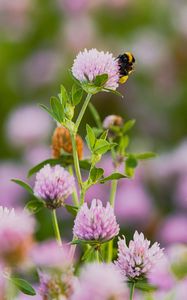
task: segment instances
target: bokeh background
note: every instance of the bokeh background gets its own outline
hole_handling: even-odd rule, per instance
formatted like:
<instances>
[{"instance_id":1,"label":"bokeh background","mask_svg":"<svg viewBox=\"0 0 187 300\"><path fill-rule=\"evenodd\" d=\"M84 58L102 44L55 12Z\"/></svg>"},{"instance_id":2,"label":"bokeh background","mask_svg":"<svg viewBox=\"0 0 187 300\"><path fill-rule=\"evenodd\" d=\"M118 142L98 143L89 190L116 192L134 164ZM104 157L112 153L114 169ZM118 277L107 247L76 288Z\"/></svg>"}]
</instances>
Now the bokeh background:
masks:
<instances>
[{"instance_id":1,"label":"bokeh background","mask_svg":"<svg viewBox=\"0 0 187 300\"><path fill-rule=\"evenodd\" d=\"M0 138L1 142L0 153L0 204L10 207L21 207L29 200L29 196L20 188L9 180L13 178L26 179L28 169L41 161L51 156L51 135L56 125L36 104L41 103L47 104L52 95L57 95L61 83L71 87L71 79L68 72L77 53L84 48L95 48L112 52L117 56L124 51L132 51L136 59L135 71L124 86L119 87L124 96L123 100L109 93L101 93L94 97L93 102L103 118L110 113L121 114L125 119L136 118L136 125L131 134L131 150L137 152L147 150L157 152L159 156L152 161L141 164L133 181L121 181L118 187L116 212L124 232L137 228L144 231L149 238L159 240L164 246L179 242L187 243L187 78L187 2L180 0L159 0L155 1L145 0L51 0L0 0L0 61L1 79L0 88L1 104L0 115L1 121ZM42 240L52 235L49 213L45 211L38 214L38 225L37 238ZM106 201L108 195L108 186L102 187L97 186L86 195L88 200L96 196ZM59 215L60 222L64 219L63 234L71 236L72 219L61 209ZM94 125L91 115L87 112L80 133L85 134L84 126L86 121ZM111 171L112 166L107 156L102 163L107 173ZM50 226L41 226L47 222Z\"/></svg>"}]
</instances>

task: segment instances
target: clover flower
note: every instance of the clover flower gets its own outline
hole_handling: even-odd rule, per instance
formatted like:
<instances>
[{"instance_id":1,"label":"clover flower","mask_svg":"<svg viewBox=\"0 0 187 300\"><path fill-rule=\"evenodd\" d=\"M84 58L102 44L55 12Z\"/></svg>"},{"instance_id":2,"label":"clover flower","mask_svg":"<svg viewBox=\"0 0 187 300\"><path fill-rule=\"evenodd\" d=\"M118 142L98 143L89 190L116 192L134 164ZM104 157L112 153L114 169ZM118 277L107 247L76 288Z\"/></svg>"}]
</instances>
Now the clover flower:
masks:
<instances>
[{"instance_id":1,"label":"clover flower","mask_svg":"<svg viewBox=\"0 0 187 300\"><path fill-rule=\"evenodd\" d=\"M103 128L106 129L110 129L111 126L117 126L121 127L123 124L123 120L121 116L115 115L110 115L106 117L103 122Z\"/></svg>"},{"instance_id":2,"label":"clover flower","mask_svg":"<svg viewBox=\"0 0 187 300\"><path fill-rule=\"evenodd\" d=\"M33 243L33 237L32 237L34 229L34 224L35 226L34 220L29 214L23 211L14 211L14 209L9 209L5 207L0 206L0 239L1 243L0 252L0 262L4 265L14 265L24 262L27 257L29 251Z\"/></svg>"},{"instance_id":3,"label":"clover flower","mask_svg":"<svg viewBox=\"0 0 187 300\"><path fill-rule=\"evenodd\" d=\"M122 272L122 274L131 279L138 279L146 276L151 270L158 262L163 255L163 249L160 249L159 245L156 241L150 248L150 241L144 238L143 232L139 234L136 230L133 237L133 240L130 241L129 246L127 246L125 237L124 237L118 241L118 258L116 264Z\"/></svg>"},{"instance_id":4,"label":"clover flower","mask_svg":"<svg viewBox=\"0 0 187 300\"><path fill-rule=\"evenodd\" d=\"M83 204L78 213L74 222L73 234L79 239L87 241L92 241L103 242L108 241L118 235L119 231L119 226L116 221L116 218L114 214L114 210L108 202L106 207L103 207L102 202L96 199L92 199L90 209L86 203Z\"/></svg>"},{"instance_id":5,"label":"clover flower","mask_svg":"<svg viewBox=\"0 0 187 300\"><path fill-rule=\"evenodd\" d=\"M81 82L93 82L97 75L107 74L108 75L108 79L104 86L105 88L109 88L114 90L118 87L119 75L119 68L118 61L114 58L112 54L108 52L99 51L96 49L92 49L90 50L84 49L84 51L79 53L75 59L72 68L72 72L75 78L79 80Z\"/></svg>"},{"instance_id":6,"label":"clover flower","mask_svg":"<svg viewBox=\"0 0 187 300\"><path fill-rule=\"evenodd\" d=\"M44 298L41 299L70 299L69 297L72 295L75 289L76 283L76 278L73 274L73 270L74 269L71 268L67 269L63 270L65 271L47 271L49 272L43 271L39 271L39 276L40 282L39 291L40 295Z\"/></svg>"},{"instance_id":7,"label":"clover flower","mask_svg":"<svg viewBox=\"0 0 187 300\"><path fill-rule=\"evenodd\" d=\"M75 185L74 181L74 177L69 174L69 172L59 165L52 167L48 164L47 164L37 173L36 178L34 189L34 194L38 197L46 201L46 206L53 209L57 208L63 205L64 204L64 200L73 192L74 185Z\"/></svg>"},{"instance_id":8,"label":"clover flower","mask_svg":"<svg viewBox=\"0 0 187 300\"><path fill-rule=\"evenodd\" d=\"M80 282L75 291L72 297L72 300L96 300L100 299L105 300L113 299L118 300L125 300L129 299L128 296L128 289L124 282L123 283L123 278L119 271L115 267L114 265L110 264L103 264L93 263L85 266L82 270L80 277Z\"/></svg>"}]
</instances>

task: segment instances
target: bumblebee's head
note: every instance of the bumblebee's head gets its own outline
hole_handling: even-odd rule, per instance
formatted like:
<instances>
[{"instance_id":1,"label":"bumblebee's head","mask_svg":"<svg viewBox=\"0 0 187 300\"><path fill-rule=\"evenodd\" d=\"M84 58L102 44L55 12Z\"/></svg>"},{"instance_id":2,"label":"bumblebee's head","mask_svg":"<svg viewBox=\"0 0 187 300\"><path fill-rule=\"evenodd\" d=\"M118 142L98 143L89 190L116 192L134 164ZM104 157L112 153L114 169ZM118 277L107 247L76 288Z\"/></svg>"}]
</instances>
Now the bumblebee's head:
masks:
<instances>
[{"instance_id":1,"label":"bumblebee's head","mask_svg":"<svg viewBox=\"0 0 187 300\"><path fill-rule=\"evenodd\" d=\"M135 59L132 53L130 52L126 52L123 54L119 55L117 59L118 59L119 63L125 64L129 65L127 64L133 64L135 63Z\"/></svg>"}]
</instances>

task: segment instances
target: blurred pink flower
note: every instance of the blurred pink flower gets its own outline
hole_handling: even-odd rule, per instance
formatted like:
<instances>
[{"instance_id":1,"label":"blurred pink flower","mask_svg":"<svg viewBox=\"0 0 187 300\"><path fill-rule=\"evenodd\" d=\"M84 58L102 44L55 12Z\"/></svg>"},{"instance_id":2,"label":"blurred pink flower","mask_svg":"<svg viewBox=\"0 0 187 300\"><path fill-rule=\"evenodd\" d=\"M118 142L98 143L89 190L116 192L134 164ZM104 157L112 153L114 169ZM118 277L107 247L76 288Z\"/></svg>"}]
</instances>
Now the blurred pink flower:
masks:
<instances>
[{"instance_id":1,"label":"blurred pink flower","mask_svg":"<svg viewBox=\"0 0 187 300\"><path fill-rule=\"evenodd\" d=\"M175 194L175 201L177 205L185 209L187 209L187 171L186 173L180 176L177 183Z\"/></svg>"},{"instance_id":2,"label":"blurred pink flower","mask_svg":"<svg viewBox=\"0 0 187 300\"><path fill-rule=\"evenodd\" d=\"M128 296L128 289L121 275L115 267L114 265L110 264L102 264L94 263L85 266L82 270L80 276L80 283L76 289L74 295L72 296L72 300L107 300L111 299L120 300L125 300L129 299Z\"/></svg>"},{"instance_id":3,"label":"blurred pink flower","mask_svg":"<svg viewBox=\"0 0 187 300\"><path fill-rule=\"evenodd\" d=\"M67 21L63 27L65 41L65 45L70 49L74 50L74 52L80 51L83 47L89 47L92 45L95 38L95 28L91 18L87 17L89 16L84 16L80 15L69 19ZM77 31L77 28L81 28L81 30ZM76 36L75 34L76 31Z\"/></svg>"},{"instance_id":4,"label":"blurred pink flower","mask_svg":"<svg viewBox=\"0 0 187 300\"><path fill-rule=\"evenodd\" d=\"M24 155L24 159L28 165L32 167L33 166L45 160L50 158L51 156L51 150L49 146L43 145L38 145L31 147L25 151Z\"/></svg>"},{"instance_id":5,"label":"blurred pink flower","mask_svg":"<svg viewBox=\"0 0 187 300\"><path fill-rule=\"evenodd\" d=\"M95 79L97 75L107 74L108 76L108 80L105 84L104 86L111 89L116 90L119 84L118 85L119 77L119 70L118 61L114 58L112 54L108 52L98 51L97 49L93 49L89 50L85 49L84 50L83 52L79 52L77 56L74 61L72 68L72 72L75 78L82 82L87 82L88 80L91 82Z\"/></svg>"},{"instance_id":6,"label":"blurred pink flower","mask_svg":"<svg viewBox=\"0 0 187 300\"><path fill-rule=\"evenodd\" d=\"M0 164L0 205L3 205L7 207L17 206L21 206L21 201L24 197L26 194L25 190L10 180L14 178L24 179L25 177L26 170L24 168L20 163L16 163L12 161L4 161L4 162Z\"/></svg>"},{"instance_id":7,"label":"blurred pink flower","mask_svg":"<svg viewBox=\"0 0 187 300\"><path fill-rule=\"evenodd\" d=\"M22 67L23 76L23 80L28 87L33 88L39 88L39 87L47 85L54 81L57 77L59 72L63 65L63 57L61 53L60 55L53 49L46 49L42 50L42 49L37 52L36 52L29 57L27 59L24 63Z\"/></svg>"},{"instance_id":8,"label":"blurred pink flower","mask_svg":"<svg viewBox=\"0 0 187 300\"><path fill-rule=\"evenodd\" d=\"M52 129L52 122L49 116L41 109L34 105L27 105L18 108L14 111L11 112L8 118L6 126L6 135L9 142L15 147L27 147L34 144L39 143L48 138Z\"/></svg>"},{"instance_id":9,"label":"blurred pink flower","mask_svg":"<svg viewBox=\"0 0 187 300\"><path fill-rule=\"evenodd\" d=\"M75 181L73 176L65 169L59 165L51 166L47 163L36 175L36 179L34 187L34 192L35 196L45 200L47 207L52 208L57 208L64 205L64 201L69 195L71 195L75 186Z\"/></svg>"},{"instance_id":10,"label":"blurred pink flower","mask_svg":"<svg viewBox=\"0 0 187 300\"><path fill-rule=\"evenodd\" d=\"M144 238L143 232L139 234L137 231L134 233L133 240L129 241L129 246L127 246L125 237L123 235L123 239L119 239L118 244L118 258L116 262L115 262L122 274L130 279L136 279L146 277L156 264L158 264L160 260L163 255L163 249L160 249L159 244L156 242L150 247L151 242Z\"/></svg>"},{"instance_id":11,"label":"blurred pink flower","mask_svg":"<svg viewBox=\"0 0 187 300\"><path fill-rule=\"evenodd\" d=\"M146 28L141 30L139 33L137 30L133 37L132 35L131 48L133 53L139 63L139 68L143 68L156 71L155 70L168 58L168 52L167 46L165 42L164 36L161 35L157 32L152 29ZM147 50L151 48L151 51Z\"/></svg>"},{"instance_id":12,"label":"blurred pink flower","mask_svg":"<svg viewBox=\"0 0 187 300\"><path fill-rule=\"evenodd\" d=\"M176 279L172 273L170 264L168 259L166 255L160 260L159 264L156 264L152 269L148 276L149 281L152 285L156 286L159 290L170 290L175 285L176 281Z\"/></svg>"},{"instance_id":13,"label":"blurred pink flower","mask_svg":"<svg viewBox=\"0 0 187 300\"><path fill-rule=\"evenodd\" d=\"M0 238L1 242L0 253L0 260L2 264L9 265L19 264L23 262L27 258L28 252L31 248L33 240L33 236L35 225L34 219L24 211L16 211L15 213L14 209L3 208L1 205L0 210Z\"/></svg>"},{"instance_id":14,"label":"blurred pink flower","mask_svg":"<svg viewBox=\"0 0 187 300\"><path fill-rule=\"evenodd\" d=\"M158 235L159 239L163 244L182 243L187 243L187 229L186 231L187 225L187 216L183 214L178 214L174 215L171 215L164 219L164 220L160 225L158 231Z\"/></svg>"},{"instance_id":15,"label":"blurred pink flower","mask_svg":"<svg viewBox=\"0 0 187 300\"><path fill-rule=\"evenodd\" d=\"M89 1L87 0L57 0L58 3L61 8L67 13L75 14L82 13L88 9L89 5Z\"/></svg>"},{"instance_id":16,"label":"blurred pink flower","mask_svg":"<svg viewBox=\"0 0 187 300\"><path fill-rule=\"evenodd\" d=\"M35 245L33 248L30 257L34 264L39 268L46 268L63 269L69 267L72 263L72 261L70 255L70 246L65 244L61 247L57 245L56 241L52 240L49 240Z\"/></svg>"},{"instance_id":17,"label":"blurred pink flower","mask_svg":"<svg viewBox=\"0 0 187 300\"><path fill-rule=\"evenodd\" d=\"M104 242L109 240L115 237L119 232L119 225L117 224L113 209L108 201L106 208L103 206L101 201L97 199L93 199L90 208L88 207L87 203L84 203L78 212L74 222L73 233L78 239L89 241L97 241Z\"/></svg>"},{"instance_id":18,"label":"blurred pink flower","mask_svg":"<svg viewBox=\"0 0 187 300\"><path fill-rule=\"evenodd\" d=\"M153 206L151 197L147 192L143 185L135 180L124 180L124 182L122 186L121 184L118 188L116 196L115 209L116 215L122 225L126 225L139 223L144 222L145 218L147 221L151 218Z\"/></svg>"},{"instance_id":19,"label":"blurred pink flower","mask_svg":"<svg viewBox=\"0 0 187 300\"><path fill-rule=\"evenodd\" d=\"M1 0L0 3L0 21L1 29L5 32L7 37L13 40L19 40L27 33L29 29L31 24L31 20L30 15L29 15L33 8L33 1L29 0Z\"/></svg>"}]
</instances>

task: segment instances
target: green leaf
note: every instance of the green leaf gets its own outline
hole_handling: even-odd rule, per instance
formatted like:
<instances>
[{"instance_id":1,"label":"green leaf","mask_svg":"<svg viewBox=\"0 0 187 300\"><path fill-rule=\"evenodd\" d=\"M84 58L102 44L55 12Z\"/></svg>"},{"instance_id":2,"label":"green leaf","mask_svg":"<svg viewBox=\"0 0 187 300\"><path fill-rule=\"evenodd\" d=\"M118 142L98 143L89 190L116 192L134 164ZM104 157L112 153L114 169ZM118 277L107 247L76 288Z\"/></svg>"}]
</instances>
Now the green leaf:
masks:
<instances>
[{"instance_id":1,"label":"green leaf","mask_svg":"<svg viewBox=\"0 0 187 300\"><path fill-rule=\"evenodd\" d=\"M62 121L63 123L64 117L64 109L58 98L54 97L51 97L50 102L51 109L56 120L61 123Z\"/></svg>"},{"instance_id":2,"label":"green leaf","mask_svg":"<svg viewBox=\"0 0 187 300\"><path fill-rule=\"evenodd\" d=\"M115 180L124 179L122 178L127 178L127 176L123 174L119 173L115 173L111 174L111 175L100 180L99 182L102 184L108 181Z\"/></svg>"},{"instance_id":3,"label":"green leaf","mask_svg":"<svg viewBox=\"0 0 187 300\"><path fill-rule=\"evenodd\" d=\"M37 294L36 293L32 286L25 280L19 278L15 278L11 277L10 279L11 283L15 286L22 292L27 295L33 296Z\"/></svg>"},{"instance_id":4,"label":"green leaf","mask_svg":"<svg viewBox=\"0 0 187 300\"><path fill-rule=\"evenodd\" d=\"M72 104L75 106L79 104L82 98L83 94L83 90L80 88L79 88L75 85L73 85L72 90Z\"/></svg>"},{"instance_id":5,"label":"green leaf","mask_svg":"<svg viewBox=\"0 0 187 300\"><path fill-rule=\"evenodd\" d=\"M125 163L125 173L126 173L128 177L132 178L133 177L135 172L135 168L137 167L138 163L138 162L135 156L131 154L130 154L126 160Z\"/></svg>"},{"instance_id":6,"label":"green leaf","mask_svg":"<svg viewBox=\"0 0 187 300\"><path fill-rule=\"evenodd\" d=\"M66 89L63 85L61 85L60 90L60 96L61 104L64 104L65 105L69 98L68 93Z\"/></svg>"},{"instance_id":7,"label":"green leaf","mask_svg":"<svg viewBox=\"0 0 187 300\"><path fill-rule=\"evenodd\" d=\"M43 104L39 104L40 107L44 110L54 119L55 117L53 113L48 107Z\"/></svg>"},{"instance_id":8,"label":"green leaf","mask_svg":"<svg viewBox=\"0 0 187 300\"><path fill-rule=\"evenodd\" d=\"M114 94L123 98L124 96L119 92L118 91L107 88L103 88L103 91L110 92Z\"/></svg>"},{"instance_id":9,"label":"green leaf","mask_svg":"<svg viewBox=\"0 0 187 300\"><path fill-rule=\"evenodd\" d=\"M18 179L11 179L11 181L17 184L26 190L31 194L33 195L33 191L30 185L29 185L23 181Z\"/></svg>"},{"instance_id":10,"label":"green leaf","mask_svg":"<svg viewBox=\"0 0 187 300\"><path fill-rule=\"evenodd\" d=\"M91 262L95 260L95 251L94 247L90 247L88 246L81 259L83 261L87 262Z\"/></svg>"},{"instance_id":11,"label":"green leaf","mask_svg":"<svg viewBox=\"0 0 187 300\"><path fill-rule=\"evenodd\" d=\"M158 155L156 153L152 152L146 152L144 153L135 154L133 155L137 158L135 159L142 160L151 159L156 157Z\"/></svg>"},{"instance_id":12,"label":"green leaf","mask_svg":"<svg viewBox=\"0 0 187 300\"><path fill-rule=\"evenodd\" d=\"M157 290L156 286L154 286L150 284L149 283L142 280L143 281L139 280L141 281L137 281L135 284L135 286L136 288L146 292L152 292L156 290Z\"/></svg>"},{"instance_id":13,"label":"green leaf","mask_svg":"<svg viewBox=\"0 0 187 300\"><path fill-rule=\"evenodd\" d=\"M101 155L105 153L109 150L111 149L111 147L110 143L103 139L98 139L95 144L94 151L95 153L100 154L101 154Z\"/></svg>"},{"instance_id":14,"label":"green leaf","mask_svg":"<svg viewBox=\"0 0 187 300\"><path fill-rule=\"evenodd\" d=\"M108 130L106 130L101 134L100 139L102 139L106 140L108 134Z\"/></svg>"},{"instance_id":15,"label":"green leaf","mask_svg":"<svg viewBox=\"0 0 187 300\"><path fill-rule=\"evenodd\" d=\"M122 152L122 155L125 151L129 144L129 138L126 134L124 137L123 135L120 139L119 146L119 150L121 154Z\"/></svg>"},{"instance_id":16,"label":"green leaf","mask_svg":"<svg viewBox=\"0 0 187 300\"><path fill-rule=\"evenodd\" d=\"M104 172L105 171L101 168L99 168L93 167L90 172L90 178L93 183L95 183L103 176Z\"/></svg>"},{"instance_id":17,"label":"green leaf","mask_svg":"<svg viewBox=\"0 0 187 300\"><path fill-rule=\"evenodd\" d=\"M126 160L126 167L130 168L134 168L133 169L137 167L138 163L137 158L136 160L136 156L135 158L134 156L130 154L128 158Z\"/></svg>"},{"instance_id":18,"label":"green leaf","mask_svg":"<svg viewBox=\"0 0 187 300\"><path fill-rule=\"evenodd\" d=\"M76 206L68 205L66 204L65 206L66 210L74 216L76 216L79 208Z\"/></svg>"},{"instance_id":19,"label":"green leaf","mask_svg":"<svg viewBox=\"0 0 187 300\"><path fill-rule=\"evenodd\" d=\"M68 71L70 76L77 85L81 86L81 82L74 77L71 70L69 69Z\"/></svg>"},{"instance_id":20,"label":"green leaf","mask_svg":"<svg viewBox=\"0 0 187 300\"><path fill-rule=\"evenodd\" d=\"M100 87L105 86L103 85L107 82L108 78L108 74L104 74L100 75L97 75L94 81L94 85L98 86L96 87Z\"/></svg>"},{"instance_id":21,"label":"green leaf","mask_svg":"<svg viewBox=\"0 0 187 300\"><path fill-rule=\"evenodd\" d=\"M86 159L84 160L80 160L79 162L80 168L86 170L90 170L91 165L90 160Z\"/></svg>"},{"instance_id":22,"label":"green leaf","mask_svg":"<svg viewBox=\"0 0 187 300\"><path fill-rule=\"evenodd\" d=\"M136 120L133 119L128 121L124 124L122 131L123 129L123 133L125 133L131 129L135 124Z\"/></svg>"},{"instance_id":23,"label":"green leaf","mask_svg":"<svg viewBox=\"0 0 187 300\"><path fill-rule=\"evenodd\" d=\"M87 93L92 94L92 95L96 94L102 90L102 88L100 87L98 87L91 83L87 82L83 82L81 85L83 90Z\"/></svg>"},{"instance_id":24,"label":"green leaf","mask_svg":"<svg viewBox=\"0 0 187 300\"><path fill-rule=\"evenodd\" d=\"M32 200L27 203L24 209L29 211L32 214L34 214L38 212L43 208L45 207L45 203L42 201L35 199L36 200Z\"/></svg>"},{"instance_id":25,"label":"green leaf","mask_svg":"<svg viewBox=\"0 0 187 300\"><path fill-rule=\"evenodd\" d=\"M93 148L95 144L96 138L93 130L87 123L86 127L87 135L86 140L88 144L89 149L92 150L93 150Z\"/></svg>"}]
</instances>

